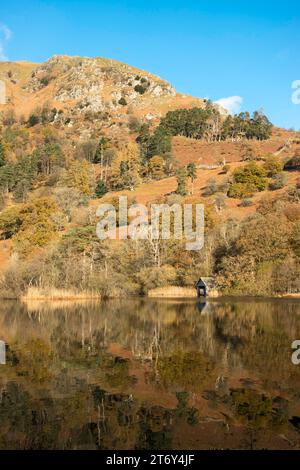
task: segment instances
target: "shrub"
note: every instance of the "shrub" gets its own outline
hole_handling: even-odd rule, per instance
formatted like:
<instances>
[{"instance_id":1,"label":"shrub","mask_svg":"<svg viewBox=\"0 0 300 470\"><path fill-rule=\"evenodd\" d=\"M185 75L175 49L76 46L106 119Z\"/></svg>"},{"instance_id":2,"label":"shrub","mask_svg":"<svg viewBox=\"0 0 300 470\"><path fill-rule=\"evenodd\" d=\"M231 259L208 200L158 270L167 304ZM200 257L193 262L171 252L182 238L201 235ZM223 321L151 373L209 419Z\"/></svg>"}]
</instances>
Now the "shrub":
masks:
<instances>
[{"instance_id":1,"label":"shrub","mask_svg":"<svg viewBox=\"0 0 300 470\"><path fill-rule=\"evenodd\" d=\"M8 208L1 212L0 217L0 223L1 239L8 239L18 232L22 224L22 221L20 216L20 212L19 208L13 207Z\"/></svg>"},{"instance_id":2,"label":"shrub","mask_svg":"<svg viewBox=\"0 0 300 470\"><path fill-rule=\"evenodd\" d=\"M13 109L8 109L8 110L4 112L3 116L3 120L2 121L4 126L11 126L17 122L15 112Z\"/></svg>"},{"instance_id":3,"label":"shrub","mask_svg":"<svg viewBox=\"0 0 300 470\"><path fill-rule=\"evenodd\" d=\"M203 195L208 196L210 196L214 194L218 191L218 188L215 180L213 179L209 179L205 188Z\"/></svg>"},{"instance_id":4,"label":"shrub","mask_svg":"<svg viewBox=\"0 0 300 470\"><path fill-rule=\"evenodd\" d=\"M283 164L279 158L280 157L278 157L274 155L271 155L267 157L265 162L263 166L264 170L265 170L268 177L272 177L282 172L283 168Z\"/></svg>"},{"instance_id":5,"label":"shrub","mask_svg":"<svg viewBox=\"0 0 300 470\"><path fill-rule=\"evenodd\" d=\"M228 197L241 199L251 197L255 191L255 187L252 184L248 183L233 183L230 187L228 191Z\"/></svg>"},{"instance_id":6,"label":"shrub","mask_svg":"<svg viewBox=\"0 0 300 470\"><path fill-rule=\"evenodd\" d=\"M29 117L27 122L28 126L29 127L33 127L39 123L39 117L35 114L31 114Z\"/></svg>"},{"instance_id":7,"label":"shrub","mask_svg":"<svg viewBox=\"0 0 300 470\"><path fill-rule=\"evenodd\" d=\"M288 220L292 222L298 222L296 221L300 220L300 208L299 204L295 203L291 203L293 204L289 204L284 210L284 213ZM292 242L293 244L293 239Z\"/></svg>"},{"instance_id":8,"label":"shrub","mask_svg":"<svg viewBox=\"0 0 300 470\"><path fill-rule=\"evenodd\" d=\"M298 188L295 186L291 186L287 189L286 196L287 194L287 199L292 202L296 202L299 203L300 201L300 188Z\"/></svg>"},{"instance_id":9,"label":"shrub","mask_svg":"<svg viewBox=\"0 0 300 470\"><path fill-rule=\"evenodd\" d=\"M299 171L300 169L300 157L299 155L295 155L295 156L288 160L284 166L284 170L289 171Z\"/></svg>"},{"instance_id":10,"label":"shrub","mask_svg":"<svg viewBox=\"0 0 300 470\"><path fill-rule=\"evenodd\" d=\"M139 118L137 116L131 115L130 115L128 119L128 127L131 132L136 132L140 131L141 126L141 122Z\"/></svg>"},{"instance_id":11,"label":"shrub","mask_svg":"<svg viewBox=\"0 0 300 470\"><path fill-rule=\"evenodd\" d=\"M243 199L242 199L240 203L237 205L240 207L249 207L253 205L253 201L249 198L245 198Z\"/></svg>"},{"instance_id":12,"label":"shrub","mask_svg":"<svg viewBox=\"0 0 300 470\"><path fill-rule=\"evenodd\" d=\"M227 180L223 181L218 185L218 191L221 193L225 193L226 195L228 191L230 186L230 182Z\"/></svg>"},{"instance_id":13,"label":"shrub","mask_svg":"<svg viewBox=\"0 0 300 470\"><path fill-rule=\"evenodd\" d=\"M245 196L250 195L256 191L261 191L265 190L267 183L266 171L262 167L258 165L253 161L245 166L237 169L234 173L234 183L243 184L247 187ZM241 190L240 186L237 187ZM250 189L250 194L248 193Z\"/></svg>"},{"instance_id":14,"label":"shrub","mask_svg":"<svg viewBox=\"0 0 300 470\"><path fill-rule=\"evenodd\" d=\"M222 172L223 174L227 174L230 170L230 165L226 164L222 167Z\"/></svg>"},{"instance_id":15,"label":"shrub","mask_svg":"<svg viewBox=\"0 0 300 470\"><path fill-rule=\"evenodd\" d=\"M146 90L147 89L143 86L139 84L137 84L134 88L135 91L141 94L144 94Z\"/></svg>"},{"instance_id":16,"label":"shrub","mask_svg":"<svg viewBox=\"0 0 300 470\"><path fill-rule=\"evenodd\" d=\"M121 97L118 102L120 105L125 106L127 105L127 102L125 98L123 97Z\"/></svg>"},{"instance_id":17,"label":"shrub","mask_svg":"<svg viewBox=\"0 0 300 470\"><path fill-rule=\"evenodd\" d=\"M226 208L226 197L223 193L219 193L217 194L216 194L214 203L215 203L216 208L220 211Z\"/></svg>"},{"instance_id":18,"label":"shrub","mask_svg":"<svg viewBox=\"0 0 300 470\"><path fill-rule=\"evenodd\" d=\"M243 155L242 153L241 160L244 161L253 161L257 159L256 153L253 147L249 145L245 145L244 148Z\"/></svg>"},{"instance_id":19,"label":"shrub","mask_svg":"<svg viewBox=\"0 0 300 470\"><path fill-rule=\"evenodd\" d=\"M269 189L273 191L273 190L277 190L282 188L285 186L287 179L285 174L283 173L279 173L274 176L269 184Z\"/></svg>"},{"instance_id":20,"label":"shrub","mask_svg":"<svg viewBox=\"0 0 300 470\"><path fill-rule=\"evenodd\" d=\"M50 76L46 76L44 77L40 80L41 84L45 87L48 86L49 82L50 84L51 78Z\"/></svg>"}]
</instances>

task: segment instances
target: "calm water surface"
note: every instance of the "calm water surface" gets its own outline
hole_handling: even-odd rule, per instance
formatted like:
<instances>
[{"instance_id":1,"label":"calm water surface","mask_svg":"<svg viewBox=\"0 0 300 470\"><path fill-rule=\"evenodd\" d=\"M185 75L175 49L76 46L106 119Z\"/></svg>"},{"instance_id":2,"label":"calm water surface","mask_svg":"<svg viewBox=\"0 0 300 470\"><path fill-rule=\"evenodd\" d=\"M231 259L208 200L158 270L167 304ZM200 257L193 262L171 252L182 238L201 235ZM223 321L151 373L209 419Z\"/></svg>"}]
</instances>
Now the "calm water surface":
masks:
<instances>
[{"instance_id":1,"label":"calm water surface","mask_svg":"<svg viewBox=\"0 0 300 470\"><path fill-rule=\"evenodd\" d=\"M30 303L2 302L0 308L0 339L6 343L6 364L0 365L0 449L219 449L226 448L249 449L261 448L300 449L300 367L291 363L291 343L300 337L300 302L291 300L248 301L235 299L212 301L200 304L193 300L148 300L132 299L110 301L99 303Z\"/></svg>"}]
</instances>

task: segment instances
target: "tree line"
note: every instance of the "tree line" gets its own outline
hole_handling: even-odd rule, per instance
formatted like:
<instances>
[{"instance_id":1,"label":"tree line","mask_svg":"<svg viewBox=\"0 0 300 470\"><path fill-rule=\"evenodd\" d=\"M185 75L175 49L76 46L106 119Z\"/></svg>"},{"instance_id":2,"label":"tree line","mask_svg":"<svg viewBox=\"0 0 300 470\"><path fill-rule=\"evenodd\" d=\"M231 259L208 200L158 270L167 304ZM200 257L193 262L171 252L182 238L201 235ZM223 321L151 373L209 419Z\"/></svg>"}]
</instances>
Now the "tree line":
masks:
<instances>
[{"instance_id":1,"label":"tree line","mask_svg":"<svg viewBox=\"0 0 300 470\"><path fill-rule=\"evenodd\" d=\"M209 141L220 141L225 140L238 141L243 139L256 140L265 140L270 138L273 127L268 118L262 112L256 111L251 116L249 112L244 112L233 116L229 115L224 118L213 104L207 104L205 108L180 109L173 111L169 111L164 118L162 118L156 132L157 135L163 134L172 136L181 135L189 138L202 139Z\"/></svg>"}]
</instances>

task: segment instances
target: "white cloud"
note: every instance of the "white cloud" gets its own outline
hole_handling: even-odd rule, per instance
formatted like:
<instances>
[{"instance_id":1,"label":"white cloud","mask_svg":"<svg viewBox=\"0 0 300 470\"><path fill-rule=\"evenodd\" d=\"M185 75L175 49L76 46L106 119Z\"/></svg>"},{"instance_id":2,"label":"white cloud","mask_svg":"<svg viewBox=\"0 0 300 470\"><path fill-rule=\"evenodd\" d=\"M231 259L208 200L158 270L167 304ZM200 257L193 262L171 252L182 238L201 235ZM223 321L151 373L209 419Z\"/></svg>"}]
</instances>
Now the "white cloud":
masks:
<instances>
[{"instance_id":1,"label":"white cloud","mask_svg":"<svg viewBox=\"0 0 300 470\"><path fill-rule=\"evenodd\" d=\"M11 38L12 34L11 30L5 25L4 24L0 24L0 30L3 34L4 35L4 39L7 41Z\"/></svg>"},{"instance_id":2,"label":"white cloud","mask_svg":"<svg viewBox=\"0 0 300 470\"><path fill-rule=\"evenodd\" d=\"M12 32L11 31L6 25L2 24L0 24L0 60L3 61L7 60L7 58L5 52L5 46L6 46L8 41L10 40L12 36Z\"/></svg>"},{"instance_id":3,"label":"white cloud","mask_svg":"<svg viewBox=\"0 0 300 470\"><path fill-rule=\"evenodd\" d=\"M243 101L243 98L239 96L230 96L232 97L222 98L220 99L215 102L224 108L231 114L236 114L240 112Z\"/></svg>"}]
</instances>

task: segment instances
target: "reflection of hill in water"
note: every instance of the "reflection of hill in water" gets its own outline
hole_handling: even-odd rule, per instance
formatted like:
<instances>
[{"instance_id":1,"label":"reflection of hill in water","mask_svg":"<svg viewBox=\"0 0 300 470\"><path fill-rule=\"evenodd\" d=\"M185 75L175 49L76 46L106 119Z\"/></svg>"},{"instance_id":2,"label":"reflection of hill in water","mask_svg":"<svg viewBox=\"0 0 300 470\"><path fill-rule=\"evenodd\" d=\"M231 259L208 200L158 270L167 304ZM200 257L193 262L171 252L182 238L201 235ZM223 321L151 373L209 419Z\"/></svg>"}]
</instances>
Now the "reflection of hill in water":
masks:
<instances>
[{"instance_id":1,"label":"reflection of hill in water","mask_svg":"<svg viewBox=\"0 0 300 470\"><path fill-rule=\"evenodd\" d=\"M247 431L252 422L248 417L249 427L243 420L244 432L239 431L240 401L253 401L257 407L265 407L262 393L270 397L269 407L275 417L279 403L271 401L282 393L293 404L294 414L300 413L300 401L295 391L300 384L300 370L291 364L291 342L300 335L300 303L293 301L210 301L202 305L193 300L183 301L138 299L122 300L118 299L105 302L48 304L44 302L27 305L13 302L2 303L0 307L0 323L1 339L7 343L7 366L0 366L0 385L4 399L0 403L0 418L5 424L0 434L0 447L5 448L10 438L16 448L21 444L20 437L9 437L13 424L13 403L20 411L16 426L29 431L23 437L28 446L47 448L66 446L113 448L156 448L162 448L174 445L196 447L201 441L204 448L212 446L247 447ZM283 445L273 428L274 422L267 416L259 426L272 428L272 443L263 442L266 447ZM179 440L177 426L186 427L187 431ZM236 392L230 390L249 389L256 390L250 393ZM288 411L282 412L285 417L281 425L287 426ZM257 429L258 439L265 439L264 433ZM224 432L231 426L231 438ZM40 438L32 438L40 428ZM288 427L284 433L297 432Z\"/></svg>"}]
</instances>

